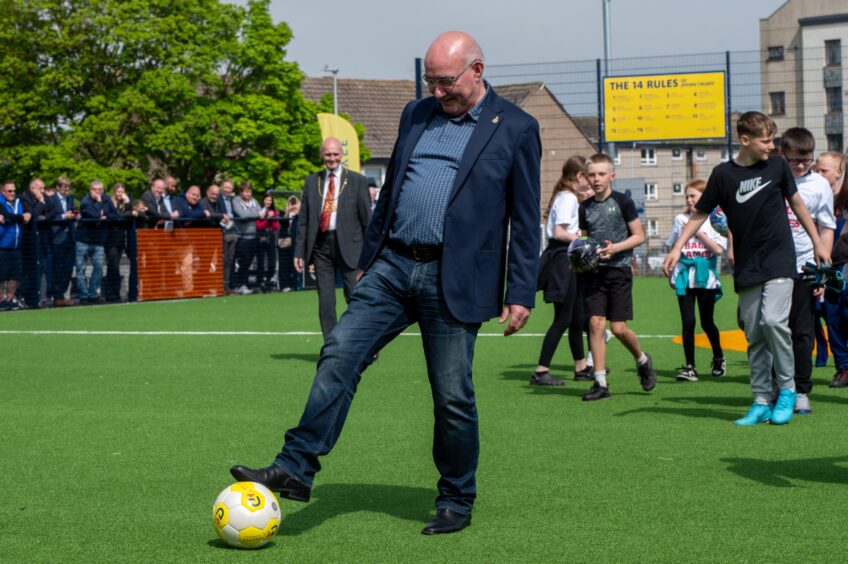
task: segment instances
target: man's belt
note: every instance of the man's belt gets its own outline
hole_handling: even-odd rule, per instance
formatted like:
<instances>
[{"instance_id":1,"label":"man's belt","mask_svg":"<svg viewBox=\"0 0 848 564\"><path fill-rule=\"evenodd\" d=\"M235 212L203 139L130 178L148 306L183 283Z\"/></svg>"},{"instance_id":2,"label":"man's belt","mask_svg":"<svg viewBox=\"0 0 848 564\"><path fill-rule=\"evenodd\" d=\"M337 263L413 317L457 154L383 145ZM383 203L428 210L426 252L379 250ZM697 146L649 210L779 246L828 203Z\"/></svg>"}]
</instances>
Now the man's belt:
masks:
<instances>
[{"instance_id":1,"label":"man's belt","mask_svg":"<svg viewBox=\"0 0 848 564\"><path fill-rule=\"evenodd\" d=\"M443 247L440 245L414 245L408 246L394 240L389 239L387 243L387 247L398 254L410 257L419 262L428 262L437 260L441 257Z\"/></svg>"}]
</instances>

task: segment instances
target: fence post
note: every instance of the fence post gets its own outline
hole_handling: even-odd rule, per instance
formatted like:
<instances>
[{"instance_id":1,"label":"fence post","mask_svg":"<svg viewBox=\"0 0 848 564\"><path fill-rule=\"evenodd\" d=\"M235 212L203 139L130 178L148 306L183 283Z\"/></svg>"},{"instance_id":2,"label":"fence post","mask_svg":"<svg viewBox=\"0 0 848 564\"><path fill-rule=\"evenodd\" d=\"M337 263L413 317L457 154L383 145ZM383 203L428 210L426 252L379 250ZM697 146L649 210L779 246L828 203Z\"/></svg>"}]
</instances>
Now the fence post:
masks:
<instances>
[{"instance_id":1,"label":"fence post","mask_svg":"<svg viewBox=\"0 0 848 564\"><path fill-rule=\"evenodd\" d=\"M596 76L597 106L598 128L598 152L603 152L605 143L604 135L603 120L602 93L601 58L596 59Z\"/></svg>"},{"instance_id":2,"label":"fence post","mask_svg":"<svg viewBox=\"0 0 848 564\"><path fill-rule=\"evenodd\" d=\"M126 253L130 263L130 270L127 291L127 302L138 302L138 282L137 241L136 226L138 219L132 217L129 234L126 238Z\"/></svg>"},{"instance_id":3,"label":"fence post","mask_svg":"<svg viewBox=\"0 0 848 564\"><path fill-rule=\"evenodd\" d=\"M418 56L415 60L415 77L416 99L421 99L423 96L421 80L422 82L422 59Z\"/></svg>"},{"instance_id":4,"label":"fence post","mask_svg":"<svg viewBox=\"0 0 848 564\"><path fill-rule=\"evenodd\" d=\"M733 156L732 127L732 110L731 87L731 66L730 51L725 51L726 85L726 133L728 156L728 160L732 160Z\"/></svg>"}]
</instances>

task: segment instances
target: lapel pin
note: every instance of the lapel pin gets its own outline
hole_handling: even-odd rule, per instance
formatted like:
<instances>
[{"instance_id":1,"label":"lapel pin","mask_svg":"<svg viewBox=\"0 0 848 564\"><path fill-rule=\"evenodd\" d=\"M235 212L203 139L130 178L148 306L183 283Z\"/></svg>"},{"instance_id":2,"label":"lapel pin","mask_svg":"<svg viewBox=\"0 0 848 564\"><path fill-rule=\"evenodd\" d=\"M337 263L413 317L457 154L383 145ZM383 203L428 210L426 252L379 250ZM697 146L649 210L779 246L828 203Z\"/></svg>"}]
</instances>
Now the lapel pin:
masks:
<instances>
[{"instance_id":1,"label":"lapel pin","mask_svg":"<svg viewBox=\"0 0 848 564\"><path fill-rule=\"evenodd\" d=\"M495 124L499 123L499 115L497 115L492 119L492 123Z\"/></svg>"}]
</instances>

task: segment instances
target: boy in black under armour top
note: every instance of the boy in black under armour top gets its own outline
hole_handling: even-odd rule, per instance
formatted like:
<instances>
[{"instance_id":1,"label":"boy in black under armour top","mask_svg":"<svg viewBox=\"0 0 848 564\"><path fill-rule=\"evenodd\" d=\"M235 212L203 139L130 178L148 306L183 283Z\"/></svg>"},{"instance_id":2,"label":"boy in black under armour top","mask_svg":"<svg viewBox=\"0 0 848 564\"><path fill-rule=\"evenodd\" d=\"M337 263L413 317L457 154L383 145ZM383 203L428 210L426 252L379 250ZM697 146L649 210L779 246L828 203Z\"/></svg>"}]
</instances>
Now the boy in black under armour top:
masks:
<instances>
[{"instance_id":1,"label":"boy in black under armour top","mask_svg":"<svg viewBox=\"0 0 848 564\"><path fill-rule=\"evenodd\" d=\"M609 156L599 153L590 157L587 176L596 195L582 203L579 209L579 227L584 233L604 245L598 252L600 263L596 271L581 275L581 279L586 309L589 319L590 347L594 361L594 382L592 388L581 397L585 401L601 400L611 398L607 383L605 331L607 319L612 332L632 354L637 362L637 372L644 391L651 391L657 383L650 356L643 352L635 334L625 323L633 319L631 262L633 254L632 249L644 243L644 231L631 198L611 189L615 174L613 161Z\"/></svg>"},{"instance_id":2,"label":"boy in black under armour top","mask_svg":"<svg viewBox=\"0 0 848 564\"><path fill-rule=\"evenodd\" d=\"M735 256L734 285L739 298L740 311L748 346L748 353L754 402L744 417L735 421L736 425L753 425L768 421L774 424L783 424L791 420L796 398L794 382L794 364L791 335L788 325L789 307L792 297L793 279L797 277L793 239L786 217L786 202L813 243L815 261L829 263L829 251L820 241L814 223L797 190L795 181L786 160L769 154L774 150L775 123L760 112L747 112L739 118L737 126L741 147L736 158L718 166L713 170L703 195L679 239L664 261L664 269L667 275L679 260L682 244L692 237L717 205L726 213ZM777 401L772 408L772 365L780 390Z\"/></svg>"}]
</instances>

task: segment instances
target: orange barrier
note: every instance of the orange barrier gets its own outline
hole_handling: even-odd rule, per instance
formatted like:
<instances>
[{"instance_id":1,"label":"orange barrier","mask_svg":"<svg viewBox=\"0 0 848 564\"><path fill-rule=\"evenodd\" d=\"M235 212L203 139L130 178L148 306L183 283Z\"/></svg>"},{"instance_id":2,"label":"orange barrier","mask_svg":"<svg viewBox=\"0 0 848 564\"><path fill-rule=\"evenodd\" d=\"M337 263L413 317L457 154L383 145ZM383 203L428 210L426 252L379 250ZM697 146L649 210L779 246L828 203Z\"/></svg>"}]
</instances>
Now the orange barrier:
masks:
<instances>
[{"instance_id":1,"label":"orange barrier","mask_svg":"<svg viewBox=\"0 0 848 564\"><path fill-rule=\"evenodd\" d=\"M141 229L137 231L138 295L139 301L214 296L224 295L223 282L223 268L222 237L220 228L186 228L167 231L156 229Z\"/></svg>"}]
</instances>

